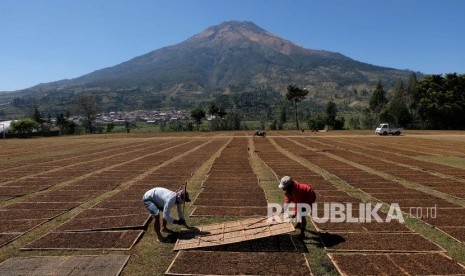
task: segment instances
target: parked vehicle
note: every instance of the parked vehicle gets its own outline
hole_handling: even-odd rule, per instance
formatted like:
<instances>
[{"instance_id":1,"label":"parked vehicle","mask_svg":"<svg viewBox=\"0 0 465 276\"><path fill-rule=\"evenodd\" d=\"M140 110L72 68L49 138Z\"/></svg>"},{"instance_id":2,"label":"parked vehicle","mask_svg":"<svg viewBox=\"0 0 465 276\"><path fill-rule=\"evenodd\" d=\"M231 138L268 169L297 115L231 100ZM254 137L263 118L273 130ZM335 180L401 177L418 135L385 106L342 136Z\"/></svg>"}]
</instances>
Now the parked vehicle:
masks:
<instances>
[{"instance_id":1,"label":"parked vehicle","mask_svg":"<svg viewBox=\"0 0 465 276\"><path fill-rule=\"evenodd\" d=\"M259 136L266 137L266 131L256 130L254 134L254 136Z\"/></svg>"},{"instance_id":2,"label":"parked vehicle","mask_svg":"<svg viewBox=\"0 0 465 276\"><path fill-rule=\"evenodd\" d=\"M379 135L400 135L403 131L405 129L401 128L391 127L390 125L386 123L382 123L376 128L375 133Z\"/></svg>"}]
</instances>

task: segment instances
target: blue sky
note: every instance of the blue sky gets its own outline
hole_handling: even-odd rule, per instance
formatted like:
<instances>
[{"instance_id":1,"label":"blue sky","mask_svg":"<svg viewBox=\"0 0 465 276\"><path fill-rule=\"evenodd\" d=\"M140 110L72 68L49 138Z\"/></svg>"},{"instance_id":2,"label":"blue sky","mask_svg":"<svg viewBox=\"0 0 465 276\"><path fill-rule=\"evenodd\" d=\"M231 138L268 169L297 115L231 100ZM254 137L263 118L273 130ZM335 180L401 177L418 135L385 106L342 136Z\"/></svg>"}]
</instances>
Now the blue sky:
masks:
<instances>
[{"instance_id":1,"label":"blue sky","mask_svg":"<svg viewBox=\"0 0 465 276\"><path fill-rule=\"evenodd\" d=\"M179 43L211 26L230 20L251 21L267 31L307 48L338 52L356 60L376 65L418 71L429 74L465 73L465 1L461 0L257 0L133 0L0 0L0 91L9 91L31 87L36 84L78 77L96 70L115 65L157 49Z\"/></svg>"}]
</instances>

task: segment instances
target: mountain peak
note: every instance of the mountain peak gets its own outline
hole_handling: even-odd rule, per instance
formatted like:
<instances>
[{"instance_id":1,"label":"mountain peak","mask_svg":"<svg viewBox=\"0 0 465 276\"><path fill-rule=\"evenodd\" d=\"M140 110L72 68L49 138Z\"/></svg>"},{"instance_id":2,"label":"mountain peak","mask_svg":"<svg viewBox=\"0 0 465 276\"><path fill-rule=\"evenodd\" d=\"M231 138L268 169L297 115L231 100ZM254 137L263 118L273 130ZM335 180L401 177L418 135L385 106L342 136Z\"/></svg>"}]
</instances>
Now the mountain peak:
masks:
<instances>
[{"instance_id":1,"label":"mountain peak","mask_svg":"<svg viewBox=\"0 0 465 276\"><path fill-rule=\"evenodd\" d=\"M191 40L202 40L207 39L211 40L216 39L227 39L232 40L240 38L245 38L254 40L258 37L272 35L251 22L245 21L227 21L218 25L210 27L201 33L192 37Z\"/></svg>"},{"instance_id":2,"label":"mountain peak","mask_svg":"<svg viewBox=\"0 0 465 276\"><path fill-rule=\"evenodd\" d=\"M270 33L259 27L252 22L248 21L227 21L217 25L209 28L206 30L210 29L221 33L231 32L235 32L246 36L251 34L258 35L271 35Z\"/></svg>"},{"instance_id":3,"label":"mountain peak","mask_svg":"<svg viewBox=\"0 0 465 276\"><path fill-rule=\"evenodd\" d=\"M239 46L246 42L258 43L265 47L268 47L279 53L287 55L293 53L300 52L304 49L287 40L281 38L259 27L254 23L247 21L227 21L218 25L210 27L198 34L185 41L187 44L195 44L201 47L215 47L219 45L229 47Z\"/></svg>"}]
</instances>

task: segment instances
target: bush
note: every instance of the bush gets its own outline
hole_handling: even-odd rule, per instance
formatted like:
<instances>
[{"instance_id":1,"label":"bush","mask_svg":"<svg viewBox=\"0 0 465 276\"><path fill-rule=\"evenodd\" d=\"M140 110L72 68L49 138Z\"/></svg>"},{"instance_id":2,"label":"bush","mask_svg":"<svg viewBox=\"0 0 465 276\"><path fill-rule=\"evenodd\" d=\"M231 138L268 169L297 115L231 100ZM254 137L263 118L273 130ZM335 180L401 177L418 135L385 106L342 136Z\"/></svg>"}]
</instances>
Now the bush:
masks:
<instances>
[{"instance_id":1,"label":"bush","mask_svg":"<svg viewBox=\"0 0 465 276\"><path fill-rule=\"evenodd\" d=\"M22 118L22 119L15 121L12 122L11 125L12 132L19 135L25 137L25 136L29 136L33 133L34 129L36 132L40 125L40 124L35 121L31 118Z\"/></svg>"},{"instance_id":2,"label":"bush","mask_svg":"<svg viewBox=\"0 0 465 276\"><path fill-rule=\"evenodd\" d=\"M335 121L334 126L334 130L340 130L344 129L345 122L345 118L343 117L339 118L338 117Z\"/></svg>"},{"instance_id":3,"label":"bush","mask_svg":"<svg viewBox=\"0 0 465 276\"><path fill-rule=\"evenodd\" d=\"M319 114L315 117L310 118L308 122L308 126L310 130L320 130L325 128L326 122L325 118L321 115Z\"/></svg>"}]
</instances>

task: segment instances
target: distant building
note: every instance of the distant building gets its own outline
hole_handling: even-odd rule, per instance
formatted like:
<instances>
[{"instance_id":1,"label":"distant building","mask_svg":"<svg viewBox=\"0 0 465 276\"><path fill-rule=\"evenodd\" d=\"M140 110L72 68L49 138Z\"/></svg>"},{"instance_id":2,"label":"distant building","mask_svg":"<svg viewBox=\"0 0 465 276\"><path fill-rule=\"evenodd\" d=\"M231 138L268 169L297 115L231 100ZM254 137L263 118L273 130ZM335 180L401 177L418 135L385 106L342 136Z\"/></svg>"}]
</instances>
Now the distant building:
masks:
<instances>
[{"instance_id":1,"label":"distant building","mask_svg":"<svg viewBox=\"0 0 465 276\"><path fill-rule=\"evenodd\" d=\"M10 128L11 122L14 122L12 121L0 121L0 134L3 134L3 132L8 133L8 131Z\"/></svg>"}]
</instances>

